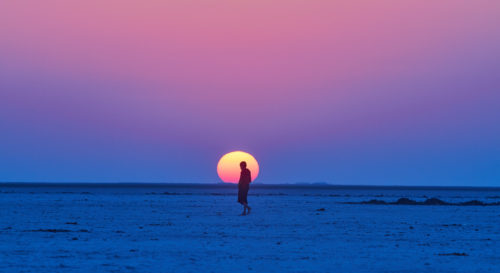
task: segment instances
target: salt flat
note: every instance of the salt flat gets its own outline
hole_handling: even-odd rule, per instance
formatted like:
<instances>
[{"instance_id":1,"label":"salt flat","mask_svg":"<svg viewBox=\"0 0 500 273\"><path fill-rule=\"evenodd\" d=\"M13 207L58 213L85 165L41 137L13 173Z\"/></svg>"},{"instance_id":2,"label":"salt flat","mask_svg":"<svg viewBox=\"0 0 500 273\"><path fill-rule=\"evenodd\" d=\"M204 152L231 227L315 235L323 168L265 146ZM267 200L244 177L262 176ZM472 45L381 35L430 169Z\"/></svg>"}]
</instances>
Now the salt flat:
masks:
<instances>
[{"instance_id":1,"label":"salt flat","mask_svg":"<svg viewBox=\"0 0 500 273\"><path fill-rule=\"evenodd\" d=\"M340 202L366 200L376 198L392 200L402 196L420 198L424 195L439 196L447 200L464 199L498 200L497 192L447 191L378 190L306 189L252 189L248 198L253 210L249 216L238 216L242 209L236 202L235 188L200 189L186 188L141 188L119 189L81 188L5 187L0 189L0 272L7 272L280 272L500 272L500 207L419 206L341 204Z\"/></svg>"}]
</instances>

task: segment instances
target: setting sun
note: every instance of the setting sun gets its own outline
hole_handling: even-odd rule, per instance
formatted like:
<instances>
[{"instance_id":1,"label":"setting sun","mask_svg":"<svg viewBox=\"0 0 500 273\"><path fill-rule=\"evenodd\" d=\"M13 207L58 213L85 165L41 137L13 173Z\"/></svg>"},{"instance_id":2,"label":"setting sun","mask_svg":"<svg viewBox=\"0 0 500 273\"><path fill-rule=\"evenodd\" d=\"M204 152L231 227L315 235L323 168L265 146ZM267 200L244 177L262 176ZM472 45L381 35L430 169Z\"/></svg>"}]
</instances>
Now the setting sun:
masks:
<instances>
[{"instance_id":1,"label":"setting sun","mask_svg":"<svg viewBox=\"0 0 500 273\"><path fill-rule=\"evenodd\" d=\"M247 168L251 171L252 181L258 176L259 172L259 166L257 161L251 154L241 151L235 151L226 154L222 156L218 163L217 168L217 172L222 181L228 183L238 183L240 175L240 162L244 160L247 164Z\"/></svg>"}]
</instances>

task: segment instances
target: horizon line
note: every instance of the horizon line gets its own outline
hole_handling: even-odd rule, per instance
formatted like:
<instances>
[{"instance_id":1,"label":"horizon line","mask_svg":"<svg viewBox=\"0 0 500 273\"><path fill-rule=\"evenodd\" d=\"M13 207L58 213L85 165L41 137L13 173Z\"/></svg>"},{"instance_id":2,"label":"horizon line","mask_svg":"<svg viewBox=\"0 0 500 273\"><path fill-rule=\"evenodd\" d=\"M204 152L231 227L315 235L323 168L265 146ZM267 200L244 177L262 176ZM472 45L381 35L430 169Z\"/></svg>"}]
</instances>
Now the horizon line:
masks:
<instances>
[{"instance_id":1,"label":"horizon line","mask_svg":"<svg viewBox=\"0 0 500 273\"><path fill-rule=\"evenodd\" d=\"M138 186L228 186L237 185L237 183L215 182L195 183L197 182L115 182L101 182L79 181L61 182L53 181L49 182L45 181L0 181L0 186L30 185L37 186L65 185L76 186L81 186L85 185L89 186L106 185L113 186L111 185ZM496 189L500 190L500 186L475 186L453 185L443 186L445 185L403 185L391 184L387 185L375 184L337 184L322 182L302 182L280 183L270 183L252 182L252 185L257 186L299 186L338 188L357 188L361 187L366 188L407 188L409 189L414 188L425 189L423 188L446 189Z\"/></svg>"}]
</instances>

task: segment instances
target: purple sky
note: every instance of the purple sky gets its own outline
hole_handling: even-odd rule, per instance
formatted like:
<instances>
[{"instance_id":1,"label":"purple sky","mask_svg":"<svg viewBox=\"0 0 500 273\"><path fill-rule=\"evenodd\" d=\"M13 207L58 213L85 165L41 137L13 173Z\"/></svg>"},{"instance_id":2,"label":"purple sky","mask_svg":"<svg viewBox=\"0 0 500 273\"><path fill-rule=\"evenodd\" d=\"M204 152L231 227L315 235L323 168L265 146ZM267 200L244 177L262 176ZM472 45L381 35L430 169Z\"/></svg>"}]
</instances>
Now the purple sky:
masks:
<instances>
[{"instance_id":1,"label":"purple sky","mask_svg":"<svg viewBox=\"0 0 500 273\"><path fill-rule=\"evenodd\" d=\"M500 186L500 2L483 0L399 1L395 0L285 1L208 1L94 0L73 2L50 0L27 4L20 1L8 0L0 2L0 181L183 182L218 182L216 163L222 155L235 149L252 153L260 163L261 172L257 181L264 183L325 182L338 184L435 185Z\"/></svg>"}]
</instances>

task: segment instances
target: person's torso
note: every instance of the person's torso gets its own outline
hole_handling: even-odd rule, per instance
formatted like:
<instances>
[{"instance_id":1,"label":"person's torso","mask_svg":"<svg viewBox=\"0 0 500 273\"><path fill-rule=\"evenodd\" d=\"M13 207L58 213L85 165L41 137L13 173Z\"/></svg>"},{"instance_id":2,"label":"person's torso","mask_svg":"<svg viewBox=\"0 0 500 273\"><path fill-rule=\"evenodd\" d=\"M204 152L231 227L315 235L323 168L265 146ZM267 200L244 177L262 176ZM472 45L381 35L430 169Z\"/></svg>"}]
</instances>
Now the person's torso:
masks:
<instances>
[{"instance_id":1,"label":"person's torso","mask_svg":"<svg viewBox=\"0 0 500 273\"><path fill-rule=\"evenodd\" d=\"M248 186L251 182L251 174L249 170L247 169L246 169L242 171L240 175L239 183L238 183L240 187Z\"/></svg>"}]
</instances>

